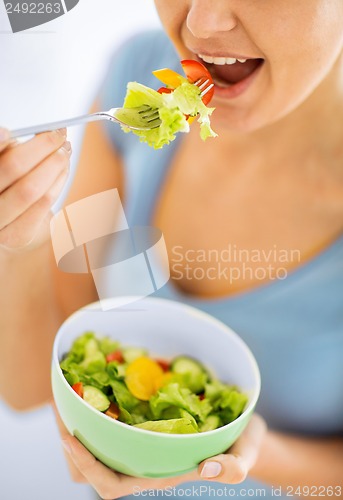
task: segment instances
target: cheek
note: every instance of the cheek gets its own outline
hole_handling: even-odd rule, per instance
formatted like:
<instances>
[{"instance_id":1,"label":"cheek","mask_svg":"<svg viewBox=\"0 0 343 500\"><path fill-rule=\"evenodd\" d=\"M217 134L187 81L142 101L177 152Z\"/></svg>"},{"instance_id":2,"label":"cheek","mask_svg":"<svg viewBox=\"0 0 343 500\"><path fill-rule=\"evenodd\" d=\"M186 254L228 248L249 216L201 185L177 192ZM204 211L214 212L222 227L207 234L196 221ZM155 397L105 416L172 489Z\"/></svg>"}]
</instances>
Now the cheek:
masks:
<instances>
[{"instance_id":1,"label":"cheek","mask_svg":"<svg viewBox=\"0 0 343 500\"><path fill-rule=\"evenodd\" d=\"M263 20L264 30L255 29L253 37L257 45L265 55L270 86L275 98L279 97L284 104L293 108L307 98L328 74L342 51L343 45L343 0L332 1L324 0L316 0L305 2L297 2L290 8L286 9L286 5L279 11L285 15L278 15L270 10ZM278 7L282 6L280 0Z\"/></svg>"}]
</instances>

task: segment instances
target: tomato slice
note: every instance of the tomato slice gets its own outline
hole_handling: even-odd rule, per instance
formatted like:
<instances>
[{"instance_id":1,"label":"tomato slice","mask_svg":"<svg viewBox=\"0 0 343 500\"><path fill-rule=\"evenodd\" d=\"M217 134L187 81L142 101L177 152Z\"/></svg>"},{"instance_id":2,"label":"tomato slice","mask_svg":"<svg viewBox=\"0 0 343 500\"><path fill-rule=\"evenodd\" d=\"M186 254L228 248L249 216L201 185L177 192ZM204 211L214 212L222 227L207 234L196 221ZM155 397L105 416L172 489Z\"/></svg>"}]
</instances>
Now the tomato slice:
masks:
<instances>
[{"instance_id":1,"label":"tomato slice","mask_svg":"<svg viewBox=\"0 0 343 500\"><path fill-rule=\"evenodd\" d=\"M80 382L77 383L72 386L72 388L81 398L83 398L83 384Z\"/></svg>"},{"instance_id":2,"label":"tomato slice","mask_svg":"<svg viewBox=\"0 0 343 500\"><path fill-rule=\"evenodd\" d=\"M124 358L122 352L119 350L117 350L113 352L107 355L106 354L106 359L107 363L110 363L112 361L119 361L117 362L122 363L124 362Z\"/></svg>"},{"instance_id":3,"label":"tomato slice","mask_svg":"<svg viewBox=\"0 0 343 500\"><path fill-rule=\"evenodd\" d=\"M164 372L168 372L170 368L170 363L165 360L161 359L156 359L155 361L157 362Z\"/></svg>"},{"instance_id":4,"label":"tomato slice","mask_svg":"<svg viewBox=\"0 0 343 500\"><path fill-rule=\"evenodd\" d=\"M204 81L209 79L209 84L213 84L213 80L211 74L205 66L199 62L194 60L182 60L181 64L186 75L188 80L192 83L194 83L200 79ZM212 89L206 93L202 100L206 106L211 100L214 94L214 86Z\"/></svg>"},{"instance_id":5,"label":"tomato slice","mask_svg":"<svg viewBox=\"0 0 343 500\"><path fill-rule=\"evenodd\" d=\"M165 93L169 94L173 92L174 89L170 88L162 87L158 89L157 92L161 94Z\"/></svg>"},{"instance_id":6,"label":"tomato slice","mask_svg":"<svg viewBox=\"0 0 343 500\"><path fill-rule=\"evenodd\" d=\"M111 402L110 406L106 412L104 413L108 416L112 418L117 420L118 419L120 414L120 410L117 404L112 402Z\"/></svg>"}]
</instances>

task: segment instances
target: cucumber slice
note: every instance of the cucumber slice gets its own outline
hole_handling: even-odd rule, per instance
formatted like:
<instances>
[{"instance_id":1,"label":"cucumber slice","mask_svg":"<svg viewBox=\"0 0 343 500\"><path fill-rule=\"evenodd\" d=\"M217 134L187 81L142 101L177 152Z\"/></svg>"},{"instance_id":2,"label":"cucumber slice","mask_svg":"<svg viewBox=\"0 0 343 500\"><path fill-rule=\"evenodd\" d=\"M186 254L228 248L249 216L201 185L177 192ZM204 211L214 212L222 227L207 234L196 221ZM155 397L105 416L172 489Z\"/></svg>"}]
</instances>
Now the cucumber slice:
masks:
<instances>
[{"instance_id":1,"label":"cucumber slice","mask_svg":"<svg viewBox=\"0 0 343 500\"><path fill-rule=\"evenodd\" d=\"M206 419L204 423L199 427L199 431L201 432L205 432L209 431L214 430L222 426L222 423L220 417L216 415L211 415L206 418Z\"/></svg>"},{"instance_id":2,"label":"cucumber slice","mask_svg":"<svg viewBox=\"0 0 343 500\"><path fill-rule=\"evenodd\" d=\"M194 359L186 356L179 356L173 360L171 367L173 373L181 375L183 379L183 383L194 393L201 393L204 389L206 383L208 379L208 372L201 363Z\"/></svg>"},{"instance_id":3,"label":"cucumber slice","mask_svg":"<svg viewBox=\"0 0 343 500\"><path fill-rule=\"evenodd\" d=\"M131 347L127 347L122 350L122 352L124 359L126 363L131 363L136 359L143 356L148 356L148 352L144 349L143 348Z\"/></svg>"},{"instance_id":4,"label":"cucumber slice","mask_svg":"<svg viewBox=\"0 0 343 500\"><path fill-rule=\"evenodd\" d=\"M207 373L206 369L205 369L201 363L194 359L189 357L183 356L179 356L173 360L171 368L174 373L184 374L182 373L191 373L196 374Z\"/></svg>"},{"instance_id":5,"label":"cucumber slice","mask_svg":"<svg viewBox=\"0 0 343 500\"><path fill-rule=\"evenodd\" d=\"M110 401L104 393L100 390L92 386L84 385L84 391L83 398L85 401L96 409L102 412L107 410L110 405Z\"/></svg>"}]
</instances>

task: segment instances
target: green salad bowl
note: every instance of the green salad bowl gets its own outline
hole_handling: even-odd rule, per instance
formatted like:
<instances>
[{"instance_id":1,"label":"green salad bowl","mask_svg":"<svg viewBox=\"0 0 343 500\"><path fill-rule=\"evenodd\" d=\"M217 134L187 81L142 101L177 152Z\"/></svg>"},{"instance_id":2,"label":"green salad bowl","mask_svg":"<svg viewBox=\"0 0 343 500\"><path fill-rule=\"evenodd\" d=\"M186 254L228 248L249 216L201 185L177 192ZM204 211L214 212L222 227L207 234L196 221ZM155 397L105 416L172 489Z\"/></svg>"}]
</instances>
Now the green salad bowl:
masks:
<instances>
[{"instance_id":1,"label":"green salad bowl","mask_svg":"<svg viewBox=\"0 0 343 500\"><path fill-rule=\"evenodd\" d=\"M70 433L76 436L95 457L109 467L125 474L140 477L158 478L180 475L194 470L202 460L225 451L235 442L249 422L260 393L260 376L257 364L249 349L236 333L219 321L207 314L178 302L154 298L147 298L133 304L103 312L100 303L92 304L78 311L65 321L59 330L54 343L52 365L52 387L57 408L62 420ZM169 359L181 355L190 356L198 360L222 381L239 387L248 397L248 402L242 414L234 421L213 431L193 434L169 434L154 432L134 427L113 419L96 410L75 393L64 378L59 363L71 347L74 340L87 331L93 331L100 336L109 336L127 346L145 347L153 357Z\"/></svg>"}]
</instances>

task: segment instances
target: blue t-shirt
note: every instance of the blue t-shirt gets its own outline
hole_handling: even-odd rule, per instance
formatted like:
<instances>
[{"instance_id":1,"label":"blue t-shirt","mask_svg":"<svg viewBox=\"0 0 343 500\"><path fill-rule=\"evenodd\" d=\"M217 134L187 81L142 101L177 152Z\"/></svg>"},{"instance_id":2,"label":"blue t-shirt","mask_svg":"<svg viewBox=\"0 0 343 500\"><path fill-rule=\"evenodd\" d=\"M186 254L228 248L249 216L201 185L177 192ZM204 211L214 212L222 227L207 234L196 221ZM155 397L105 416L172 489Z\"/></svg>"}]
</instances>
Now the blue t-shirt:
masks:
<instances>
[{"instance_id":1,"label":"blue t-shirt","mask_svg":"<svg viewBox=\"0 0 343 500\"><path fill-rule=\"evenodd\" d=\"M285 279L274 281L233 297L217 299L200 299L184 294L170 281L155 295L184 302L208 312L233 328L250 347L256 358L261 372L262 388L257 410L266 420L269 427L280 431L320 436L343 434L343 236L317 256L288 275ZM156 151L144 144L133 134L124 134L117 125L110 124L105 126L115 147L122 156L125 170L125 211L129 225L150 225L156 202L170 164L180 142L180 136L170 145ZM127 81L137 81L154 88L159 84L150 71L166 66L182 73L177 56L169 41L162 32L155 31L138 35L127 42L114 57L102 89L101 96L103 109L121 106L125 95ZM261 484L249 480L231 488L238 489L261 488ZM256 493L250 496L273 497L270 488L264 485L266 493ZM223 485L218 485L218 495L231 496L222 491ZM215 496L209 492L201 494L202 498Z\"/></svg>"}]
</instances>

